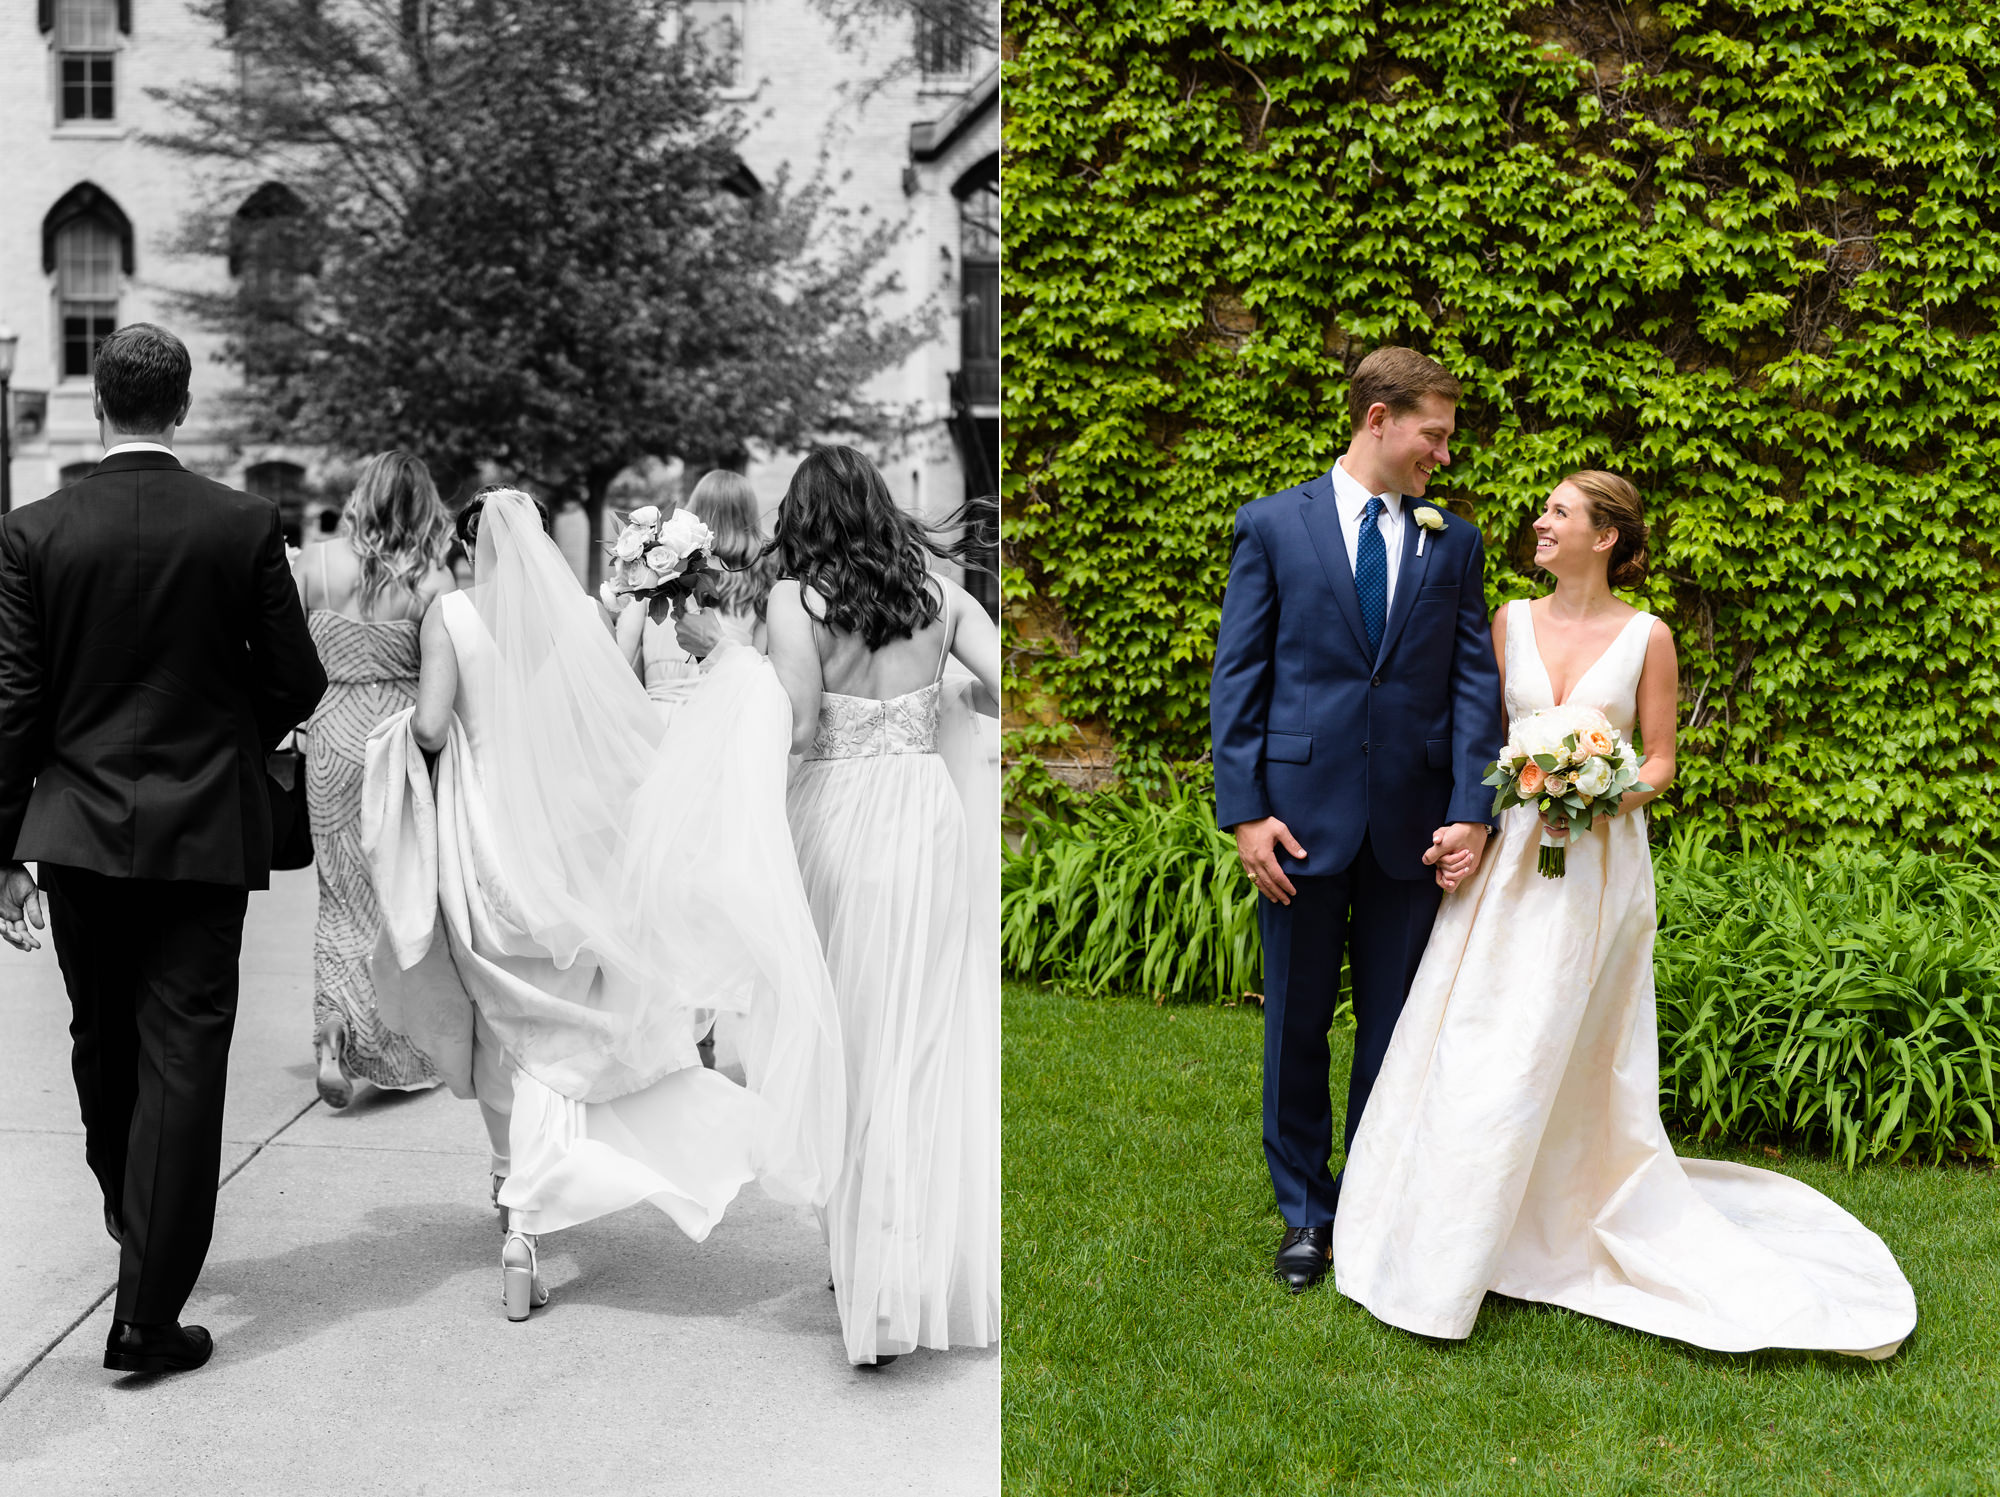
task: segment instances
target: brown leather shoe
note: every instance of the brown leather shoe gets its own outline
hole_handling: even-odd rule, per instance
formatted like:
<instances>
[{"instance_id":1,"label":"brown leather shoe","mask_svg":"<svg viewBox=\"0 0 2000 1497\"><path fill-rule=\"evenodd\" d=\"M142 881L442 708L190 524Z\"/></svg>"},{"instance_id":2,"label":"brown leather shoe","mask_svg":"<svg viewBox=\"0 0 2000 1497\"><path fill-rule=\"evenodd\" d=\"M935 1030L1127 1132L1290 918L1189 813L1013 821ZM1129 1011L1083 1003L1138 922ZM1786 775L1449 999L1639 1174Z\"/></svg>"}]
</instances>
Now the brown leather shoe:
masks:
<instances>
[{"instance_id":1,"label":"brown leather shoe","mask_svg":"<svg viewBox=\"0 0 2000 1497\"><path fill-rule=\"evenodd\" d=\"M207 1362L212 1352L212 1339L204 1327L174 1324L142 1325L113 1320L103 1364L109 1370L131 1373L164 1373L197 1369Z\"/></svg>"},{"instance_id":2,"label":"brown leather shoe","mask_svg":"<svg viewBox=\"0 0 2000 1497\"><path fill-rule=\"evenodd\" d=\"M1274 1262L1274 1275L1287 1283L1292 1293L1300 1293L1316 1284L1326 1273L1330 1265L1332 1252L1330 1224L1301 1227L1288 1225Z\"/></svg>"}]
</instances>

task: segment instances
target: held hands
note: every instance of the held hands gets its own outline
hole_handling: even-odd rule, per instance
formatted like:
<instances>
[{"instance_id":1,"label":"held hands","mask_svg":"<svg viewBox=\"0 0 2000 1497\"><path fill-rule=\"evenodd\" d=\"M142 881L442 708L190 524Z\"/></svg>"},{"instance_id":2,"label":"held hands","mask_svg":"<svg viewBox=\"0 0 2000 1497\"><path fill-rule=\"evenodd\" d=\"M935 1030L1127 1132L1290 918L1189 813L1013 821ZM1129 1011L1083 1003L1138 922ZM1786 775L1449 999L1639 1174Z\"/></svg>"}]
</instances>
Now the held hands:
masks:
<instances>
[{"instance_id":1,"label":"held hands","mask_svg":"<svg viewBox=\"0 0 2000 1497\"><path fill-rule=\"evenodd\" d=\"M1476 871L1489 835L1489 828L1482 824L1459 822L1434 831L1432 847L1423 855L1424 864L1436 866L1435 879L1441 889L1448 893Z\"/></svg>"},{"instance_id":2,"label":"held hands","mask_svg":"<svg viewBox=\"0 0 2000 1497\"><path fill-rule=\"evenodd\" d=\"M37 951L41 944L30 931L30 924L38 931L47 929L46 899L24 865L19 863L0 863L0 939L25 952Z\"/></svg>"},{"instance_id":3,"label":"held hands","mask_svg":"<svg viewBox=\"0 0 2000 1497\"><path fill-rule=\"evenodd\" d=\"M1292 857L1303 860L1308 856L1283 823L1275 817L1266 817L1259 820L1237 824L1233 829L1240 862L1260 893L1279 905L1288 905L1296 889L1279 865L1276 847L1280 842Z\"/></svg>"}]
</instances>

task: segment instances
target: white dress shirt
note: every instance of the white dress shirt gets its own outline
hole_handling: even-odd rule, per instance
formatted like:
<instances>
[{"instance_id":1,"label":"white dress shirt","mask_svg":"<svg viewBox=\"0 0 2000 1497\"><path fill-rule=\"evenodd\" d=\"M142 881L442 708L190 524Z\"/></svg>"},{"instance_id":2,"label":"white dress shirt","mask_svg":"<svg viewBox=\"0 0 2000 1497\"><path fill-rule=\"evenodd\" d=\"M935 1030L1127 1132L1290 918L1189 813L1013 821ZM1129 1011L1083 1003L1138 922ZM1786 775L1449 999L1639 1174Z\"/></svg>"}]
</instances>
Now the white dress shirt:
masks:
<instances>
[{"instance_id":1,"label":"white dress shirt","mask_svg":"<svg viewBox=\"0 0 2000 1497\"><path fill-rule=\"evenodd\" d=\"M1384 620L1393 602L1399 573L1405 520L1402 494L1391 492L1375 496L1345 470L1342 460L1337 460L1331 471L1340 528L1352 571L1357 558L1361 523L1369 497L1380 497L1385 500L1385 507L1377 523L1386 547L1387 573Z\"/></svg>"},{"instance_id":2,"label":"white dress shirt","mask_svg":"<svg viewBox=\"0 0 2000 1497\"><path fill-rule=\"evenodd\" d=\"M102 457L107 459L111 456L128 452L160 452L171 456L175 455L172 448L159 443L147 441L125 441L114 445L106 450Z\"/></svg>"}]
</instances>

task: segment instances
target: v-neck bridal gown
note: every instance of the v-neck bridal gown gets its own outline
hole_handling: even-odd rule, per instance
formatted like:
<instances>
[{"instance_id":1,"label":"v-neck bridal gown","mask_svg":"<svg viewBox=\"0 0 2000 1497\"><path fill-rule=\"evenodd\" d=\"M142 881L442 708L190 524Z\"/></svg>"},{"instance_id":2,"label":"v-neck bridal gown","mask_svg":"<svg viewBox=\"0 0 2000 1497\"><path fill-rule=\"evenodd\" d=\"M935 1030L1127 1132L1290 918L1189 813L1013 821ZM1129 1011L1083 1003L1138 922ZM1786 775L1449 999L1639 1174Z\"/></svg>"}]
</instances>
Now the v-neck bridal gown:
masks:
<instances>
[{"instance_id":1,"label":"v-neck bridal gown","mask_svg":"<svg viewBox=\"0 0 2000 1497\"><path fill-rule=\"evenodd\" d=\"M1653 951L1656 924L1653 876L1642 810L1603 820L1570 844L1565 878L1537 875L1538 820L1532 807L1510 809L1476 873L1444 900L1350 1155L1333 1237L1336 1287L1386 1322L1430 1337L1468 1337L1487 1291L1552 1304L1713 1350L1822 1349L1877 1359L1892 1355L1916 1323L1914 1293L1883 1241L1840 1206L1798 1180L1738 1164L1676 1157L1659 1116ZM1598 707L1629 740L1652 617L1639 613L1570 691L1569 703ZM1507 615L1506 706L1510 723L1556 703L1525 601Z\"/></svg>"}]
</instances>

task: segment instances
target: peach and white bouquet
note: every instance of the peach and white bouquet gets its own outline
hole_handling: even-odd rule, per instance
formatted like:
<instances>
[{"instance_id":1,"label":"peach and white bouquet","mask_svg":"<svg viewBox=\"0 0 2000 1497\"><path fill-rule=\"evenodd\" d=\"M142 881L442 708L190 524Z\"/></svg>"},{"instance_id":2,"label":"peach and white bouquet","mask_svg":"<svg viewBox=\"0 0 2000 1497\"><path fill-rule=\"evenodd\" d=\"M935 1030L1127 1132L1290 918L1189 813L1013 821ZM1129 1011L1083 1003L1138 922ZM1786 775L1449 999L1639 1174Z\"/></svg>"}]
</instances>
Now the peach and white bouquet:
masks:
<instances>
[{"instance_id":1,"label":"peach and white bouquet","mask_svg":"<svg viewBox=\"0 0 2000 1497\"><path fill-rule=\"evenodd\" d=\"M698 575L709 569L714 539L711 529L691 511L670 506L664 513L657 505L646 505L632 512L610 549L609 572L600 588L600 598L608 610L617 611L622 596L648 600L662 595L679 602L692 596Z\"/></svg>"},{"instance_id":2,"label":"peach and white bouquet","mask_svg":"<svg viewBox=\"0 0 2000 1497\"><path fill-rule=\"evenodd\" d=\"M1588 830L1597 816L1615 815L1626 791L1653 789L1639 780L1638 754L1597 708L1564 706L1540 710L1515 721L1497 762L1489 765L1483 783L1497 788L1493 804L1494 815L1518 805L1534 805L1543 823L1537 871L1544 877L1563 877L1566 872L1566 842L1557 839L1550 828L1560 822L1571 837Z\"/></svg>"}]
</instances>

